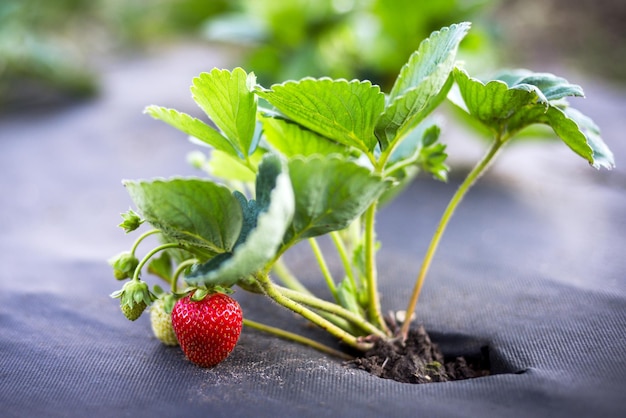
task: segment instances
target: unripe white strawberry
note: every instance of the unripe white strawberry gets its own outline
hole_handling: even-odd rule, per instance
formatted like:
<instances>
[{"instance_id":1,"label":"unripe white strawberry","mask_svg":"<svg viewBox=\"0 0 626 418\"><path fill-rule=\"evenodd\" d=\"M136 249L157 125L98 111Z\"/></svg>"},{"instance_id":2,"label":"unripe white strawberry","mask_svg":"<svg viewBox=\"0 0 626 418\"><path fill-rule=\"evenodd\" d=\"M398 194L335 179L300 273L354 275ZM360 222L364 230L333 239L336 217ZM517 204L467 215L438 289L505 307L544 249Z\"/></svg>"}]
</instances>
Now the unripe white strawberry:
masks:
<instances>
[{"instance_id":1,"label":"unripe white strawberry","mask_svg":"<svg viewBox=\"0 0 626 418\"><path fill-rule=\"evenodd\" d=\"M165 295L156 300L150 307L150 317L152 330L156 338L160 340L164 344L170 346L178 346L178 341L172 325L171 314L171 310L174 302L171 295Z\"/></svg>"}]
</instances>

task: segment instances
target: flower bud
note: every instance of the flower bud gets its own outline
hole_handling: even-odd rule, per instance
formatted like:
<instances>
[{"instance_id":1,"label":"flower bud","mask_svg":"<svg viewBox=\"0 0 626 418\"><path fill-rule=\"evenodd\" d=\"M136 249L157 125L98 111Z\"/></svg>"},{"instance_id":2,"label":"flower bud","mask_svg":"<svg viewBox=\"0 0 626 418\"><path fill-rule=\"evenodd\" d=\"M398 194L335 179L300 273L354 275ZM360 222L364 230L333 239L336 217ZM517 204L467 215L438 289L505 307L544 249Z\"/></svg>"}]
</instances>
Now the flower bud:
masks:
<instances>
[{"instance_id":1,"label":"flower bud","mask_svg":"<svg viewBox=\"0 0 626 418\"><path fill-rule=\"evenodd\" d=\"M124 252L110 259L109 263L113 268L114 277L118 280L121 280L132 277L140 261L133 255L129 252Z\"/></svg>"},{"instance_id":2,"label":"flower bud","mask_svg":"<svg viewBox=\"0 0 626 418\"><path fill-rule=\"evenodd\" d=\"M123 218L123 222L118 225L120 227L124 229L126 233L132 232L138 228L144 222L137 213L130 209L125 213L121 214L122 218Z\"/></svg>"}]
</instances>

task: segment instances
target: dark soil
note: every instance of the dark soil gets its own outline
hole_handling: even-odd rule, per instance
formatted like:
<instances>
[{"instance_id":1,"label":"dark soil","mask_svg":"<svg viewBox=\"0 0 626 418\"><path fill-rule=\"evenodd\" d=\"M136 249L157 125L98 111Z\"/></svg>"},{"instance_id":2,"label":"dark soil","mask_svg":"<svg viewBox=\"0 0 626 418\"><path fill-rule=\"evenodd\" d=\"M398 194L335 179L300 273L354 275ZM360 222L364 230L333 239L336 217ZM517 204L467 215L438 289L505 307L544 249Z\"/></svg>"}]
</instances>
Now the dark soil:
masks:
<instances>
[{"instance_id":1,"label":"dark soil","mask_svg":"<svg viewBox=\"0 0 626 418\"><path fill-rule=\"evenodd\" d=\"M484 352L476 355L447 358L430 338L423 326L411 330L405 344L398 341L391 342L380 339L374 342L374 347L362 356L348 363L357 368L365 370L376 376L404 383L421 383L442 382L466 379L489 375L489 368L488 359Z\"/></svg>"}]
</instances>

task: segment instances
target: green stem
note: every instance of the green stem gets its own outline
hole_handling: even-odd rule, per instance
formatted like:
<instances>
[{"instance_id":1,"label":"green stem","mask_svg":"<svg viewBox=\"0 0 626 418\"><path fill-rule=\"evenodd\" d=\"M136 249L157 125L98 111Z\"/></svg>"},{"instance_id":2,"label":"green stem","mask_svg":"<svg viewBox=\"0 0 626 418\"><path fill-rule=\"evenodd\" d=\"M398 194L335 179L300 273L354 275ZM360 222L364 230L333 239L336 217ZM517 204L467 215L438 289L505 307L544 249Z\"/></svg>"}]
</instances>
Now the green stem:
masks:
<instances>
[{"instance_id":1,"label":"green stem","mask_svg":"<svg viewBox=\"0 0 626 418\"><path fill-rule=\"evenodd\" d=\"M137 249L140 243L146 238L151 235L162 232L158 229L153 229L144 233L137 238L132 246L130 251L133 256L134 256Z\"/></svg>"},{"instance_id":2,"label":"green stem","mask_svg":"<svg viewBox=\"0 0 626 418\"><path fill-rule=\"evenodd\" d=\"M371 322L377 327L382 330L387 334L391 334L383 318L378 290L376 261L375 256L375 248L376 244L375 231L375 217L377 205L375 201L368 209L365 214L365 277L367 282L368 298L369 307L368 311Z\"/></svg>"},{"instance_id":3,"label":"green stem","mask_svg":"<svg viewBox=\"0 0 626 418\"><path fill-rule=\"evenodd\" d=\"M377 167L378 166L378 162L373 152L365 152L365 153L373 167Z\"/></svg>"},{"instance_id":4,"label":"green stem","mask_svg":"<svg viewBox=\"0 0 626 418\"><path fill-rule=\"evenodd\" d=\"M256 175L258 171L258 169L252 162L249 156L246 156L244 162L245 167L249 169L254 175Z\"/></svg>"},{"instance_id":5,"label":"green stem","mask_svg":"<svg viewBox=\"0 0 626 418\"><path fill-rule=\"evenodd\" d=\"M406 340L408 333L412 316L415 310L424 281L432 260L445 229L456 208L470 188L485 171L504 143L498 136L483 158L477 164L468 175L452 197L441 218L437 228L432 238L424 258L409 301L406 311L406 316L400 331L401 337Z\"/></svg>"},{"instance_id":6,"label":"green stem","mask_svg":"<svg viewBox=\"0 0 626 418\"><path fill-rule=\"evenodd\" d=\"M179 243L168 243L159 246L153 249L147 254L142 259L137 266L134 272L132 280L139 280L139 276L142 268L149 260L153 256L157 253L164 250L171 248L183 248Z\"/></svg>"},{"instance_id":7,"label":"green stem","mask_svg":"<svg viewBox=\"0 0 626 418\"><path fill-rule=\"evenodd\" d=\"M357 289L357 286L352 267L350 259L348 255L346 247L340 234L338 231L332 231L330 235L336 247L344 268L346 275L351 282L354 289Z\"/></svg>"},{"instance_id":8,"label":"green stem","mask_svg":"<svg viewBox=\"0 0 626 418\"><path fill-rule=\"evenodd\" d=\"M379 173L383 173L383 172L388 161L396 147L401 143L403 139L410 131L406 132L406 126L403 130L396 132L394 139L388 146L385 150L381 152L375 165L377 168Z\"/></svg>"},{"instance_id":9,"label":"green stem","mask_svg":"<svg viewBox=\"0 0 626 418\"><path fill-rule=\"evenodd\" d=\"M305 294L278 286L274 287L284 296L298 303L333 314L346 320L357 326L364 331L371 335L375 335L384 338L388 337L385 333L372 324L353 312L348 310L337 304L320 299L314 296Z\"/></svg>"},{"instance_id":10,"label":"green stem","mask_svg":"<svg viewBox=\"0 0 626 418\"><path fill-rule=\"evenodd\" d=\"M199 260L195 259L190 259L182 262L178 265L172 276L171 289L172 292L175 293L177 292L177 286L178 278L183 271L189 267L199 262Z\"/></svg>"},{"instance_id":11,"label":"green stem","mask_svg":"<svg viewBox=\"0 0 626 418\"><path fill-rule=\"evenodd\" d=\"M339 327L302 305L283 295L274 285L266 274L258 274L256 278L268 296L280 305L298 314L328 332L332 335L348 345L361 351L367 351L373 344L359 341L356 337L348 333Z\"/></svg>"},{"instance_id":12,"label":"green stem","mask_svg":"<svg viewBox=\"0 0 626 418\"><path fill-rule=\"evenodd\" d=\"M312 249L321 271L329 289L333 297L337 301L337 292L335 283L333 278L328 267L322 252L317 242L314 238L309 238L308 241Z\"/></svg>"},{"instance_id":13,"label":"green stem","mask_svg":"<svg viewBox=\"0 0 626 418\"><path fill-rule=\"evenodd\" d=\"M309 295L307 296L315 297L313 293L304 286L289 270L280 257L272 266L272 271L279 278L283 285L290 290L297 292L301 295ZM347 322L347 321L336 316L322 311L320 315L331 322L350 333L354 333L353 325Z\"/></svg>"},{"instance_id":14,"label":"green stem","mask_svg":"<svg viewBox=\"0 0 626 418\"><path fill-rule=\"evenodd\" d=\"M292 290L307 294L312 294L298 279L289 269L282 259L283 258L279 258L272 266L272 270L280 280L284 286Z\"/></svg>"},{"instance_id":15,"label":"green stem","mask_svg":"<svg viewBox=\"0 0 626 418\"><path fill-rule=\"evenodd\" d=\"M243 324L248 327L272 334L284 339L290 340L301 344L309 346L320 351L345 360L351 360L354 358L347 354L322 344L306 337L277 328L263 324L247 319L243 319Z\"/></svg>"}]
</instances>

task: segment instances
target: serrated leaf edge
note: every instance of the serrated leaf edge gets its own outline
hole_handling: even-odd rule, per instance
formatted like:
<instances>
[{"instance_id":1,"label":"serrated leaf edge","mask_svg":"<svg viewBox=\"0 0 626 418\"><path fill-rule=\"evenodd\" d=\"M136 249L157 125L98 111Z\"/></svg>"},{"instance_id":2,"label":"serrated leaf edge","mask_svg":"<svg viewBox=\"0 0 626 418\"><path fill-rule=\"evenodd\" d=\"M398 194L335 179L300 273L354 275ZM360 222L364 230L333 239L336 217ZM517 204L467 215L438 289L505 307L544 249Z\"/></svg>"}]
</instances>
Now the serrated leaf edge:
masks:
<instances>
[{"instance_id":1,"label":"serrated leaf edge","mask_svg":"<svg viewBox=\"0 0 626 418\"><path fill-rule=\"evenodd\" d=\"M432 32L428 37L422 41L415 52L413 52L407 61L402 67L396 80L389 94L392 102L404 95L410 89L401 91L394 95L395 88L403 83L401 83L409 72L409 69L415 65L415 61L419 60L423 54L423 48L428 48L425 46L433 42L432 38L438 36L442 33L454 30L458 27L464 27L465 29L463 37L467 34L471 27L471 22L461 22L440 29ZM426 78L431 76L434 72L418 81L419 85ZM435 66L438 68L446 61L444 60ZM448 55L453 52L451 50Z\"/></svg>"},{"instance_id":2,"label":"serrated leaf edge","mask_svg":"<svg viewBox=\"0 0 626 418\"><path fill-rule=\"evenodd\" d=\"M151 183L168 183L176 181L199 181L211 184L227 191L232 195L231 189L223 184L217 183L209 179L196 176L174 176L166 178L160 176L149 179L139 179L135 180L129 179L123 179L122 182L125 188L128 183L146 184ZM222 253L225 249L220 247L216 247L211 245L212 246L203 246L200 248L205 248L216 253ZM200 241L204 241L209 242L204 238L190 233L186 231L188 236L196 237ZM220 241L225 242L224 237L220 237ZM166 235L167 231L161 231Z\"/></svg>"},{"instance_id":3,"label":"serrated leaf edge","mask_svg":"<svg viewBox=\"0 0 626 418\"><path fill-rule=\"evenodd\" d=\"M384 95L379 85L374 84L368 80L360 80L356 79L348 80L344 78L335 79L328 77L322 77L318 78L310 77L305 77L298 80L289 80L282 83L278 83L274 84L268 89L258 85L256 86L255 91L260 97L271 103L268 99L268 95L275 91L274 88L290 88L289 86L301 85L304 83L312 82L317 83L324 83L328 85L334 84L357 85L364 86L367 88L376 90L377 91L373 94ZM369 138L359 138L352 135L348 135L355 140L355 143L359 143L362 151L369 152L366 142ZM377 115L375 117L371 132L372 138L375 138L375 130L377 122L384 111L384 105L382 111ZM348 144L332 138L327 138L344 145L349 146L353 146L353 144ZM313 129L305 126L307 129L311 130L321 136L326 137Z\"/></svg>"}]
</instances>

